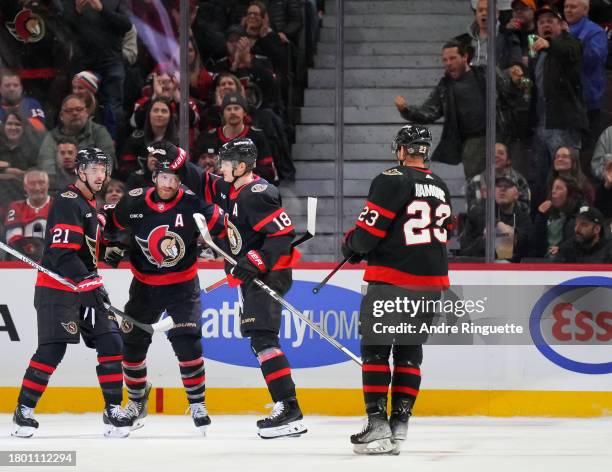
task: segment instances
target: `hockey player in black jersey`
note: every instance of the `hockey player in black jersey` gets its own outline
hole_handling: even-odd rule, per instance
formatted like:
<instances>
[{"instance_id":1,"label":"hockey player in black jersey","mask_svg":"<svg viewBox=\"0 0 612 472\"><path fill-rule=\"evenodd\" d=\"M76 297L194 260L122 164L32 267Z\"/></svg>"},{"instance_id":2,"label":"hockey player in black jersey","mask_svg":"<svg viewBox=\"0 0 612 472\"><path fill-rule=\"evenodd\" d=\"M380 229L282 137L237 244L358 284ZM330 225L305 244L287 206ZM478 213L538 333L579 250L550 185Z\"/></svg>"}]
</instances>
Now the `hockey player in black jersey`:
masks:
<instances>
[{"instance_id":1,"label":"hockey player in black jersey","mask_svg":"<svg viewBox=\"0 0 612 472\"><path fill-rule=\"evenodd\" d=\"M237 262L236 267L226 266L229 286L238 286L239 296L242 301L241 318L241 334L250 339L252 349L258 360L274 404L273 410L269 416L257 422L258 434L263 438L272 438L284 436L299 436L307 431L302 422L303 417L299 406L288 360L280 347L279 334L281 319L281 306L256 285L253 281L257 277L282 296L288 291L292 283L292 268L300 258L299 252L290 246L295 234L293 223L282 205L278 189L252 172L256 163L257 149L249 138L238 138L224 144L219 151L223 179L202 170L189 163L184 170L187 185L207 201L219 203L226 212L227 243Z\"/></svg>"},{"instance_id":2,"label":"hockey player in black jersey","mask_svg":"<svg viewBox=\"0 0 612 472\"><path fill-rule=\"evenodd\" d=\"M361 304L360 317L363 392L368 420L363 431L350 437L355 452L363 454L398 453L406 436L408 420L420 388L420 368L426 336L377 336L373 326L375 322L412 321L416 327L432 321L432 312L427 309L414 313L403 313L394 302L398 300L438 300L442 291L449 287L447 254L448 226L451 214L450 194L443 181L426 168L431 143L431 134L427 128L419 125L407 125L400 129L393 143L393 149L398 165L379 174L372 182L366 203L357 219L356 226L345 235L342 250L353 264L365 258L367 262L364 279L369 285ZM387 417L387 400L389 384L391 384L391 416ZM393 310L383 313L379 310L383 307L394 306ZM388 364L393 353L393 372Z\"/></svg>"},{"instance_id":3,"label":"hockey player in black jersey","mask_svg":"<svg viewBox=\"0 0 612 472\"><path fill-rule=\"evenodd\" d=\"M168 331L168 338L178 359L181 376L194 423L204 435L210 422L205 403L205 370L202 352L200 288L197 272L197 243L199 232L192 215L199 212L206 216L212 234L224 236L223 212L218 206L204 203L189 190L183 189L177 171L186 158L186 152L167 141L159 141L149 145L148 152L156 158L156 169L153 175L154 187L132 189L113 207L106 207L107 221L105 232L109 240L114 240L113 233L126 230L129 234L129 256L134 277L129 292L130 296L125 308L126 314L139 321L150 323L157 321L164 311L173 317L176 326ZM140 428L147 413L147 403L150 385L147 381L146 355L152 338L150 334L128 323L122 323L124 349L123 372L130 399L126 408L134 422L133 429ZM115 266L123 256L123 242L114 241L107 246L105 260Z\"/></svg>"},{"instance_id":4,"label":"hockey player in black jersey","mask_svg":"<svg viewBox=\"0 0 612 472\"><path fill-rule=\"evenodd\" d=\"M66 188L54 201L49 212L44 252L41 264L79 287L79 292L73 291L42 272L38 273L34 300L38 321L38 346L26 370L13 419L13 436L30 437L39 425L33 416L33 411L46 388L51 376L64 356L68 344L77 344L81 335L87 347L96 348L98 364L96 370L105 403L103 415L104 434L113 437L125 437L129 435L131 420L121 407L123 386L121 369L122 345L118 326L114 316L104 307L110 303L101 278L97 272L97 262L100 229L96 209L95 196L100 190L110 171L110 159L98 148L88 148L78 152L76 159L76 183Z\"/></svg>"}]
</instances>

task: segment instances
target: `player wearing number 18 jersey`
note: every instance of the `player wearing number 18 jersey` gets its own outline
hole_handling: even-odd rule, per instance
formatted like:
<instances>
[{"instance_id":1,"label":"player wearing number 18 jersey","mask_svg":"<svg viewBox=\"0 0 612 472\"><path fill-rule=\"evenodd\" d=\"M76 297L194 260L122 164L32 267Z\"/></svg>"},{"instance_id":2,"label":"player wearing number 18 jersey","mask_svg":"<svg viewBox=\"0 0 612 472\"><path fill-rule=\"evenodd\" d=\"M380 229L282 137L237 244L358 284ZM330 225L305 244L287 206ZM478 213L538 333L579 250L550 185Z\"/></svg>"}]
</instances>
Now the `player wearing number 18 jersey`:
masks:
<instances>
[{"instance_id":1,"label":"player wearing number 18 jersey","mask_svg":"<svg viewBox=\"0 0 612 472\"><path fill-rule=\"evenodd\" d=\"M275 404L271 415L257 422L258 433L263 439L284 436L298 436L306 432L297 400L289 363L279 344L279 334L281 319L281 306L252 281L257 277L283 297L292 285L292 268L299 260L299 252L290 245L296 233L291 220L282 205L278 189L252 172L256 162L257 150L254 143L248 138L238 138L224 144L219 151L223 179L199 169L189 163L185 170L188 176L182 180L207 201L219 204L226 212L227 241L230 251L237 261L236 267L226 266L229 286L238 286L241 302L241 332L244 337L249 337L252 349L258 360L271 396Z\"/></svg>"},{"instance_id":2,"label":"player wearing number 18 jersey","mask_svg":"<svg viewBox=\"0 0 612 472\"><path fill-rule=\"evenodd\" d=\"M368 422L363 431L351 437L355 453L399 453L402 441L406 438L407 424L420 387L420 368L426 336L411 336L383 335L380 324L397 325L410 320L415 328L431 323L432 313L426 309L413 313L402 312L404 300L438 300L441 292L449 287L447 254L448 226L451 214L450 194L443 181L426 168L432 136L426 127L415 125L407 125L400 129L393 143L393 149L398 165L381 173L372 182L366 203L356 222L355 227L344 236L343 253L354 263L364 258L368 261L363 279L370 284L361 304L360 319L363 390ZM392 397L391 418L387 419L387 398L390 383ZM393 373L388 364L393 353Z\"/></svg>"}]
</instances>

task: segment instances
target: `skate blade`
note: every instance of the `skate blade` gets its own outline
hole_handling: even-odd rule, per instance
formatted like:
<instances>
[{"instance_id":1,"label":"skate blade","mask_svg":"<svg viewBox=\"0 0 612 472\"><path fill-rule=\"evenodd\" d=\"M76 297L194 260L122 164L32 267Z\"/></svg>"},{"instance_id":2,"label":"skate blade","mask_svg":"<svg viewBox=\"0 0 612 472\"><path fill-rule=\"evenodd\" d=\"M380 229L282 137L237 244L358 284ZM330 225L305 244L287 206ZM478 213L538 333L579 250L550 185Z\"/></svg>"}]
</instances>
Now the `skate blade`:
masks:
<instances>
[{"instance_id":1,"label":"skate blade","mask_svg":"<svg viewBox=\"0 0 612 472\"><path fill-rule=\"evenodd\" d=\"M13 423L13 428L11 432L11 436L22 438L28 438L32 437L36 429L35 427L25 426L21 426L14 424Z\"/></svg>"},{"instance_id":2,"label":"skate blade","mask_svg":"<svg viewBox=\"0 0 612 472\"><path fill-rule=\"evenodd\" d=\"M287 424L272 428L258 428L258 435L263 439L270 439L284 437L298 437L307 432L307 428L305 426L302 421L294 421Z\"/></svg>"},{"instance_id":3,"label":"skate blade","mask_svg":"<svg viewBox=\"0 0 612 472\"><path fill-rule=\"evenodd\" d=\"M104 424L104 436L110 438L125 438L129 436L130 432L130 426L120 427L116 427L109 424Z\"/></svg>"},{"instance_id":4,"label":"skate blade","mask_svg":"<svg viewBox=\"0 0 612 472\"><path fill-rule=\"evenodd\" d=\"M201 433L203 437L206 437L207 435L207 429L209 425L204 425L202 426L196 426L197 428Z\"/></svg>"},{"instance_id":5,"label":"skate blade","mask_svg":"<svg viewBox=\"0 0 612 472\"><path fill-rule=\"evenodd\" d=\"M390 438L385 438L372 441L368 443L360 444L354 444L353 449L354 453L359 454L371 455L374 454L388 454L394 450L394 445Z\"/></svg>"},{"instance_id":6,"label":"skate blade","mask_svg":"<svg viewBox=\"0 0 612 472\"><path fill-rule=\"evenodd\" d=\"M131 431L135 431L144 427L144 419L137 419L139 420L134 420L134 422L132 426L130 428Z\"/></svg>"},{"instance_id":7,"label":"skate blade","mask_svg":"<svg viewBox=\"0 0 612 472\"><path fill-rule=\"evenodd\" d=\"M391 454L395 455L399 455L401 451L402 443L403 445L403 440L393 440L393 442L394 446L392 452L391 450Z\"/></svg>"}]
</instances>

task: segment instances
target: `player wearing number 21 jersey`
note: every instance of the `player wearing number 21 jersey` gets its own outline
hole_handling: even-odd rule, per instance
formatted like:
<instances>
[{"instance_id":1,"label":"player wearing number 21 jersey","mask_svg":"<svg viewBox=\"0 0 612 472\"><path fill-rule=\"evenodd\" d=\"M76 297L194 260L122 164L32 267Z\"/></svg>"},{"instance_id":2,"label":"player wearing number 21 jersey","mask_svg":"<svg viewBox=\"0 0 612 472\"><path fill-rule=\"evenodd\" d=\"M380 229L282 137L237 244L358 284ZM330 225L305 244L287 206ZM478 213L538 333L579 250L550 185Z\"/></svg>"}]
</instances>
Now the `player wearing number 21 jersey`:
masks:
<instances>
[{"instance_id":1,"label":"player wearing number 21 jersey","mask_svg":"<svg viewBox=\"0 0 612 472\"><path fill-rule=\"evenodd\" d=\"M398 453L406 436L407 424L420 387L420 366L423 354L422 345L428 337L419 330L432 324L435 302L449 285L447 253L448 229L451 215L450 194L444 182L426 167L432 136L426 127L415 125L407 125L400 129L393 143L393 149L398 165L382 172L374 178L364 207L358 217L354 228L345 235L342 250L352 264L366 258L367 262L364 279L369 285L360 307L360 322L363 390L368 422L363 431L350 437L355 453L371 454ZM387 399L389 384L391 384L391 417L387 417ZM393 372L388 364L393 353ZM411 303L421 301L415 310ZM402 331L409 324L411 329Z\"/></svg>"}]
</instances>

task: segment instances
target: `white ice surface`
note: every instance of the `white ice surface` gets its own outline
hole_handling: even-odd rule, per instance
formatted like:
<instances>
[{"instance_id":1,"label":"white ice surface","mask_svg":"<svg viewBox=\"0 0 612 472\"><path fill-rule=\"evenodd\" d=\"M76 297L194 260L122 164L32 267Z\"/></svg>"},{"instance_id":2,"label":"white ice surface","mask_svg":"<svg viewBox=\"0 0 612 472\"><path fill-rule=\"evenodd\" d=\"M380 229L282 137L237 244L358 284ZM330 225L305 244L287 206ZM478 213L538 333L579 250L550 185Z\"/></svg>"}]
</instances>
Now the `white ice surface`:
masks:
<instances>
[{"instance_id":1,"label":"white ice surface","mask_svg":"<svg viewBox=\"0 0 612 472\"><path fill-rule=\"evenodd\" d=\"M539 472L597 472L612 471L612 418L584 419L449 417L416 417L411 419L408 439L400 456L383 456L369 457L353 455L348 437L361 429L362 423L360 418L310 416L305 419L309 432L300 438L263 440L256 437L255 416L214 416L207 438L201 436L188 416L150 415L144 428L135 432L127 439L107 439L101 436L101 415L46 414L36 415L41 425L33 439L10 438L9 433L10 415L2 414L0 423L6 426L5 433L0 436L0 451L77 450L77 467L62 468L0 467L0 471L51 470L122 472L138 471L149 472L215 472L219 471L262 472L304 471L311 472L386 472L393 471L414 472L444 471Z\"/></svg>"}]
</instances>

